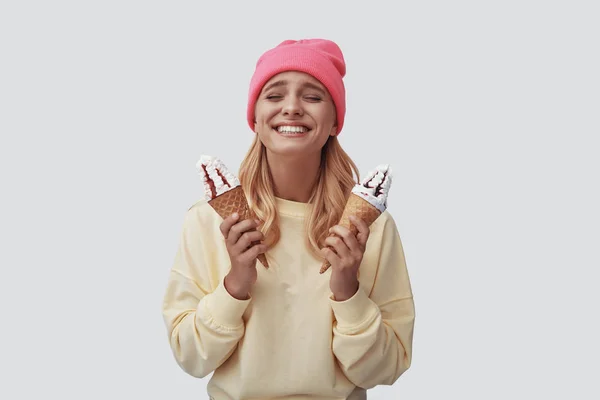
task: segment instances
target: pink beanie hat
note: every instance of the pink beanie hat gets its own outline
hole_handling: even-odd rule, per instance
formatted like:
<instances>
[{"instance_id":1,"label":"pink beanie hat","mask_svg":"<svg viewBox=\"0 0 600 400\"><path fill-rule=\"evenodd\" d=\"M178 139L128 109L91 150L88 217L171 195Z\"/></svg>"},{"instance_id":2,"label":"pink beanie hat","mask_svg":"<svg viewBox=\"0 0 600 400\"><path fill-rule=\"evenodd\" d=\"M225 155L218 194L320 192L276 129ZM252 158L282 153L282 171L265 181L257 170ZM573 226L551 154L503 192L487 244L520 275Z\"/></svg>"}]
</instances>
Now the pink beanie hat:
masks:
<instances>
[{"instance_id":1,"label":"pink beanie hat","mask_svg":"<svg viewBox=\"0 0 600 400\"><path fill-rule=\"evenodd\" d=\"M342 79L346 72L346 66L342 52L338 45L332 41L323 39L304 39L302 40L285 40L277 46L265 52L257 61L256 68L251 80L248 99L247 118L250 128L254 131L254 109L259 94L266 82L276 74L286 71L298 71L310 74L322 83L327 89L332 97L337 113L337 135L343 127L346 108L345 95L345 87Z\"/></svg>"}]
</instances>

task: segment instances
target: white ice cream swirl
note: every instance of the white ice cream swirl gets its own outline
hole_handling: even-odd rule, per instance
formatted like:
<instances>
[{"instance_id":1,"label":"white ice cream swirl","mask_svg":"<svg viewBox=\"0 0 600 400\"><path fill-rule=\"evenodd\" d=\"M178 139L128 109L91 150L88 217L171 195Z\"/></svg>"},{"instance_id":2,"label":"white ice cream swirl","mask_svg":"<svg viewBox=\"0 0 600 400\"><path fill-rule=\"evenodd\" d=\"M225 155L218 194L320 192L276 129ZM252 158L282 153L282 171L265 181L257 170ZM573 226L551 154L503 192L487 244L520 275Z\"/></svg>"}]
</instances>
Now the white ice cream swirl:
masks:
<instances>
[{"instance_id":1,"label":"white ice cream swirl","mask_svg":"<svg viewBox=\"0 0 600 400\"><path fill-rule=\"evenodd\" d=\"M240 185L240 183L237 177L229 171L221 160L215 157L207 155L202 155L200 159L196 164L196 168L200 176L202 176L205 190L205 198L209 201L222 194ZM214 185L214 190L210 183L211 181Z\"/></svg>"},{"instance_id":2,"label":"white ice cream swirl","mask_svg":"<svg viewBox=\"0 0 600 400\"><path fill-rule=\"evenodd\" d=\"M378 165L373 171L370 171L361 184L355 185L351 192L366 200L382 212L386 211L389 191L392 181L392 172L391 167L387 164Z\"/></svg>"}]
</instances>

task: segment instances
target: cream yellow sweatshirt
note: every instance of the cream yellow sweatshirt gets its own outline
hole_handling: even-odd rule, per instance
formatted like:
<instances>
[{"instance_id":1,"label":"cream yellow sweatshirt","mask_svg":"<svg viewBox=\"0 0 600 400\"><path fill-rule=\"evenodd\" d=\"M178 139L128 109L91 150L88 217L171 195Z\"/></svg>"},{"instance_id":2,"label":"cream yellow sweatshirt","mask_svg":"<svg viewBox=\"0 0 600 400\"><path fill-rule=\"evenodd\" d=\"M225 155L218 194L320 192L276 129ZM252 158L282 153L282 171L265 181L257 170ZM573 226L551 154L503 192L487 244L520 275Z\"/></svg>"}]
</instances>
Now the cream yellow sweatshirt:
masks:
<instances>
[{"instance_id":1,"label":"cream yellow sweatshirt","mask_svg":"<svg viewBox=\"0 0 600 400\"><path fill-rule=\"evenodd\" d=\"M193 205L185 215L180 242L169 277L162 310L172 351L179 366L190 375L201 378L215 371L208 384L208 394L213 400L275 399L298 400L351 400L366 399L366 389L382 384L391 386L411 364L415 308L401 240L392 216L387 210L373 223L360 270L360 289L351 299L339 302L333 300L329 285L331 270L319 275L321 261L313 257L304 245L304 216L308 205L277 198L277 205L280 216L281 241L266 253L270 268L266 269L257 261L258 278L249 300L237 300L224 289L223 281L230 268L230 261L219 226L222 220L206 201L202 200Z\"/></svg>"}]
</instances>

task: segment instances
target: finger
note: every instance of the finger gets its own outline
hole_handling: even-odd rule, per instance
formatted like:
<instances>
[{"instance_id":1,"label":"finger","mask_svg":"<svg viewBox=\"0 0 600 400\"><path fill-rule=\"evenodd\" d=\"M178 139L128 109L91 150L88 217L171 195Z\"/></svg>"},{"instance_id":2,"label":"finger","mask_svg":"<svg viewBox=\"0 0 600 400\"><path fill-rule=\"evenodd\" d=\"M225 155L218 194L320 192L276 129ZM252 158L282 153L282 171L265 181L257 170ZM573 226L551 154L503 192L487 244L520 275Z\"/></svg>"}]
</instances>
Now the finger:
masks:
<instances>
[{"instance_id":1,"label":"finger","mask_svg":"<svg viewBox=\"0 0 600 400\"><path fill-rule=\"evenodd\" d=\"M267 245L261 244L256 244L242 254L241 258L245 261L248 261L256 259L259 255L265 253L268 249Z\"/></svg>"},{"instance_id":2,"label":"finger","mask_svg":"<svg viewBox=\"0 0 600 400\"><path fill-rule=\"evenodd\" d=\"M350 230L343 226L339 225L334 225L330 230L330 232L334 233L343 239L344 242L351 252L360 252L361 247L355 235Z\"/></svg>"},{"instance_id":3,"label":"finger","mask_svg":"<svg viewBox=\"0 0 600 400\"><path fill-rule=\"evenodd\" d=\"M341 260L334 252L334 251L328 248L321 248L321 253L331 265L336 265L336 266L340 264Z\"/></svg>"},{"instance_id":4,"label":"finger","mask_svg":"<svg viewBox=\"0 0 600 400\"><path fill-rule=\"evenodd\" d=\"M343 258L347 258L350 254L350 250L345 243L343 239L337 236L330 236L325 239L324 243L334 248L336 253L338 257Z\"/></svg>"},{"instance_id":5,"label":"finger","mask_svg":"<svg viewBox=\"0 0 600 400\"><path fill-rule=\"evenodd\" d=\"M247 219L239 222L233 225L229 231L227 238L226 238L230 245L232 246L236 244L242 234L246 232L246 231L255 230L259 223L255 220L251 219Z\"/></svg>"},{"instance_id":6,"label":"finger","mask_svg":"<svg viewBox=\"0 0 600 400\"><path fill-rule=\"evenodd\" d=\"M370 232L370 228L364 220L353 215L349 217L351 223L358 229L358 233L356 237L362 249L364 249L368 240Z\"/></svg>"},{"instance_id":7,"label":"finger","mask_svg":"<svg viewBox=\"0 0 600 400\"><path fill-rule=\"evenodd\" d=\"M247 231L242 234L239 239L235 244L233 248L235 253L239 254L245 251L256 242L259 244L262 239L263 241L264 237L263 232L254 230L255 231Z\"/></svg>"},{"instance_id":8,"label":"finger","mask_svg":"<svg viewBox=\"0 0 600 400\"><path fill-rule=\"evenodd\" d=\"M224 220L220 225L220 229L224 237L227 239L230 230L233 225L237 222L239 218L239 214L238 213L234 213L232 214L226 218Z\"/></svg>"}]
</instances>

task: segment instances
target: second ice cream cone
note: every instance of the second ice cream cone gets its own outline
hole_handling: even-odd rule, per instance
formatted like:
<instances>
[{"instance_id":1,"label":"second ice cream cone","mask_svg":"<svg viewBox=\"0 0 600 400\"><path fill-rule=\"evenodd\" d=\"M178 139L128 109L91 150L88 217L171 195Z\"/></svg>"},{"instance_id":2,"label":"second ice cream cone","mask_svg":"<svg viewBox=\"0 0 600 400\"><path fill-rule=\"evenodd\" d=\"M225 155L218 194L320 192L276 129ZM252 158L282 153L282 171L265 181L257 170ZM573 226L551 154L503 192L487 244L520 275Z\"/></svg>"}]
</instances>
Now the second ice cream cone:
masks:
<instances>
[{"instance_id":1,"label":"second ice cream cone","mask_svg":"<svg viewBox=\"0 0 600 400\"><path fill-rule=\"evenodd\" d=\"M358 233L358 229L349 221L349 216L353 215L365 221L368 226L369 226L378 218L381 213L377 208L359 196L352 193L348 199L342 215L338 224L347 228L356 236ZM320 274L323 274L332 265L326 260L321 267ZM331 234L330 236L335 236L335 234Z\"/></svg>"}]
</instances>

